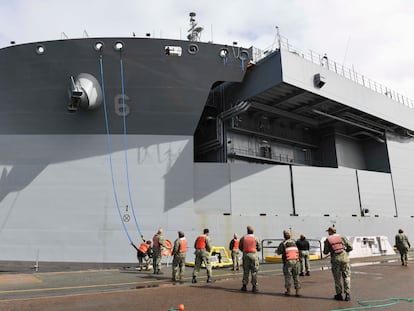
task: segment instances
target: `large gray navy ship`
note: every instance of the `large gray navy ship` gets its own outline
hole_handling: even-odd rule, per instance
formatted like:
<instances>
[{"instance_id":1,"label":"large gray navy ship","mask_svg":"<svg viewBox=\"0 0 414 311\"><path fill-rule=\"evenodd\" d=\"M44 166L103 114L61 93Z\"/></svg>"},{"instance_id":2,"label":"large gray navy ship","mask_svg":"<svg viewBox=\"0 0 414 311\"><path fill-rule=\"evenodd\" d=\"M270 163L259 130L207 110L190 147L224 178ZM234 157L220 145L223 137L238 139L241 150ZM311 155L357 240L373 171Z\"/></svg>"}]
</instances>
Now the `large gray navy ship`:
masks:
<instances>
[{"instance_id":1,"label":"large gray navy ship","mask_svg":"<svg viewBox=\"0 0 414 311\"><path fill-rule=\"evenodd\" d=\"M167 239L174 240L181 229L191 242L205 227L209 228L213 244L227 246L234 232L243 234L247 225L254 225L256 235L263 239L280 238L283 228L308 237L323 237L328 226L335 225L340 233L352 236L386 236L391 240L400 227L414 237L414 108L411 100L319 54L300 53L279 36L274 46L266 50L200 42L197 35L201 31L192 18L192 24L187 41L150 38L87 38L16 44L0 49L0 260L88 262L132 262L137 259L130 243L150 238L162 226Z\"/></svg>"}]
</instances>

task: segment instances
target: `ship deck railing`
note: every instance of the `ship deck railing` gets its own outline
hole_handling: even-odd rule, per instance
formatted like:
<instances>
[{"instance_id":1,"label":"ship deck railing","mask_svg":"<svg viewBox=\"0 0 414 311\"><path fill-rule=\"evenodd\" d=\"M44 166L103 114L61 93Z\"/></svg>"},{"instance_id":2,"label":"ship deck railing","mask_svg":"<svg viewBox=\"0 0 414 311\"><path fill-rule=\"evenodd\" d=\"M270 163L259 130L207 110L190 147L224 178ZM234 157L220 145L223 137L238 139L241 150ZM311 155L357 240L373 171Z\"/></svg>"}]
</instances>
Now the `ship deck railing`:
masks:
<instances>
[{"instance_id":1,"label":"ship deck railing","mask_svg":"<svg viewBox=\"0 0 414 311\"><path fill-rule=\"evenodd\" d=\"M238 157L249 158L253 160L277 163L286 164L304 165L308 166L312 164L309 159L296 159L291 155L279 153L275 153L274 151L261 150L257 151L252 149L239 148L232 146L228 150L228 157Z\"/></svg>"},{"instance_id":2,"label":"ship deck railing","mask_svg":"<svg viewBox=\"0 0 414 311\"><path fill-rule=\"evenodd\" d=\"M324 55L308 49L308 52L304 53L290 44L287 38L279 35L279 39L266 49L262 50L254 48L253 57L253 61L256 63L270 55L274 52L282 49L294 54L315 64L319 65L344 77L358 84L368 88L410 108L414 108L414 101L411 99L395 91L390 88L367 77L357 72L353 68L351 69L344 66L344 65L332 60L325 53Z\"/></svg>"}]
</instances>

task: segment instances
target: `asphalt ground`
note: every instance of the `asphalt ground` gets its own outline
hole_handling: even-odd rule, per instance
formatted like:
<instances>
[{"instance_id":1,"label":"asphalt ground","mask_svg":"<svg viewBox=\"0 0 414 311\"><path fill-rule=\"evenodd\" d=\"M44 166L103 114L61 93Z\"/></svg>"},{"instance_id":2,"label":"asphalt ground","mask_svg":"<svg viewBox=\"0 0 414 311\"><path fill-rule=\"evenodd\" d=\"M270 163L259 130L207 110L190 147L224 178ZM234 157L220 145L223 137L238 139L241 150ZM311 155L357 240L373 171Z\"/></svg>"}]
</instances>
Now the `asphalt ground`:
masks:
<instances>
[{"instance_id":1,"label":"asphalt ground","mask_svg":"<svg viewBox=\"0 0 414 311\"><path fill-rule=\"evenodd\" d=\"M180 304L184 305L185 311L258 310L279 310L283 311L294 310L364 310L368 309L385 310L414 310L414 270L411 252L408 268L401 266L398 255L352 259L352 276L351 281L352 293L350 302L334 300L334 284L328 259L311 262L311 276L300 277L302 289L300 297L284 297L284 282L281 263L261 264L258 279L259 293L252 293L250 283L247 292L240 291L242 275L242 271L232 271L228 268L213 269L214 284L207 284L205 270L201 270L196 284L191 283L192 267L187 267L183 282L171 282L171 266L163 266L163 274L155 275L150 271L137 271L134 264L94 264L40 263L37 272L31 263L0 262L0 311L14 310L18 311L33 310L51 311L96 310L103 311L123 310L167 311L171 309L177 309Z\"/></svg>"}]
</instances>

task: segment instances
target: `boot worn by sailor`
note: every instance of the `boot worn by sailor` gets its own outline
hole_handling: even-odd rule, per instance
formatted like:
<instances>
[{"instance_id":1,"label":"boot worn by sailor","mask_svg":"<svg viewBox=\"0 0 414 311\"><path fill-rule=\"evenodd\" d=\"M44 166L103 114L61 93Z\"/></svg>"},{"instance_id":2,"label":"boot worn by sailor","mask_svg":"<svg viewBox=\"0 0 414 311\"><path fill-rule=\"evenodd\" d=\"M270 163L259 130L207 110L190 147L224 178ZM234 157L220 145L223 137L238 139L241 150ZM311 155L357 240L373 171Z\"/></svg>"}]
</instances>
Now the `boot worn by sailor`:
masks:
<instances>
[{"instance_id":1,"label":"boot worn by sailor","mask_svg":"<svg viewBox=\"0 0 414 311\"><path fill-rule=\"evenodd\" d=\"M347 293L345 296L345 300L344 298L345 301L350 301L351 300L350 296L351 295Z\"/></svg>"},{"instance_id":2,"label":"boot worn by sailor","mask_svg":"<svg viewBox=\"0 0 414 311\"><path fill-rule=\"evenodd\" d=\"M208 277L206 282L209 283L213 283L213 279L210 277Z\"/></svg>"},{"instance_id":3,"label":"boot worn by sailor","mask_svg":"<svg viewBox=\"0 0 414 311\"><path fill-rule=\"evenodd\" d=\"M290 296L291 294L290 288L287 288L284 294L286 296Z\"/></svg>"},{"instance_id":4,"label":"boot worn by sailor","mask_svg":"<svg viewBox=\"0 0 414 311\"><path fill-rule=\"evenodd\" d=\"M343 300L342 295L343 294L336 294L334 297L335 300L342 301Z\"/></svg>"},{"instance_id":5,"label":"boot worn by sailor","mask_svg":"<svg viewBox=\"0 0 414 311\"><path fill-rule=\"evenodd\" d=\"M297 288L296 291L295 296L298 297L300 296L300 288Z\"/></svg>"},{"instance_id":6,"label":"boot worn by sailor","mask_svg":"<svg viewBox=\"0 0 414 311\"><path fill-rule=\"evenodd\" d=\"M253 286L252 288L252 292L255 293L259 292L258 291L258 290L257 286Z\"/></svg>"},{"instance_id":7,"label":"boot worn by sailor","mask_svg":"<svg viewBox=\"0 0 414 311\"><path fill-rule=\"evenodd\" d=\"M247 290L247 288L245 284L243 284L241 290L242 291L246 292Z\"/></svg>"},{"instance_id":8,"label":"boot worn by sailor","mask_svg":"<svg viewBox=\"0 0 414 311\"><path fill-rule=\"evenodd\" d=\"M197 283L196 276L193 276L192 279L192 283Z\"/></svg>"}]
</instances>

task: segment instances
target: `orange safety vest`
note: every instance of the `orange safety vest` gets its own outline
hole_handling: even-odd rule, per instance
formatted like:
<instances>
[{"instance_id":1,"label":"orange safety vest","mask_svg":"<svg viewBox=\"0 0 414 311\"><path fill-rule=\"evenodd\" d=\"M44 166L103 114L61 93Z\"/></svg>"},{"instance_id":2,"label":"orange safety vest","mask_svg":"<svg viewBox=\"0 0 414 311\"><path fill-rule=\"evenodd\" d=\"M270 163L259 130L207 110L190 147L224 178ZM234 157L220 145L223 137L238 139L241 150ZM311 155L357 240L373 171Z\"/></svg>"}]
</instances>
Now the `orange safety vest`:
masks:
<instances>
[{"instance_id":1,"label":"orange safety vest","mask_svg":"<svg viewBox=\"0 0 414 311\"><path fill-rule=\"evenodd\" d=\"M240 240L238 239L234 239L233 242L233 250L239 250L239 246Z\"/></svg>"},{"instance_id":2,"label":"orange safety vest","mask_svg":"<svg viewBox=\"0 0 414 311\"><path fill-rule=\"evenodd\" d=\"M197 238L195 248L198 249L205 249L206 247L207 242L206 244L206 242L207 236L203 234L198 237Z\"/></svg>"},{"instance_id":3,"label":"orange safety vest","mask_svg":"<svg viewBox=\"0 0 414 311\"><path fill-rule=\"evenodd\" d=\"M141 243L138 249L143 253L145 254L147 253L149 248L150 248L150 245L144 242L142 243Z\"/></svg>"},{"instance_id":4,"label":"orange safety vest","mask_svg":"<svg viewBox=\"0 0 414 311\"><path fill-rule=\"evenodd\" d=\"M153 240L153 246L158 247L159 247L159 235L155 234L157 235L154 235Z\"/></svg>"},{"instance_id":5,"label":"orange safety vest","mask_svg":"<svg viewBox=\"0 0 414 311\"><path fill-rule=\"evenodd\" d=\"M339 254L343 252L344 250L344 248L341 237L341 236L336 234L328 237L327 239L332 248L334 253L337 254Z\"/></svg>"},{"instance_id":6,"label":"orange safety vest","mask_svg":"<svg viewBox=\"0 0 414 311\"><path fill-rule=\"evenodd\" d=\"M182 253L186 252L187 250L187 241L185 237L183 237L179 239L180 241L180 245L179 252Z\"/></svg>"},{"instance_id":7,"label":"orange safety vest","mask_svg":"<svg viewBox=\"0 0 414 311\"><path fill-rule=\"evenodd\" d=\"M249 235L244 236L243 241L243 252L248 253L255 253L256 251L256 242L255 238L253 234L249 234Z\"/></svg>"},{"instance_id":8,"label":"orange safety vest","mask_svg":"<svg viewBox=\"0 0 414 311\"><path fill-rule=\"evenodd\" d=\"M286 261L287 260L298 260L299 258L299 251L297 247L297 246L293 245L295 246L289 246L285 248Z\"/></svg>"}]
</instances>

